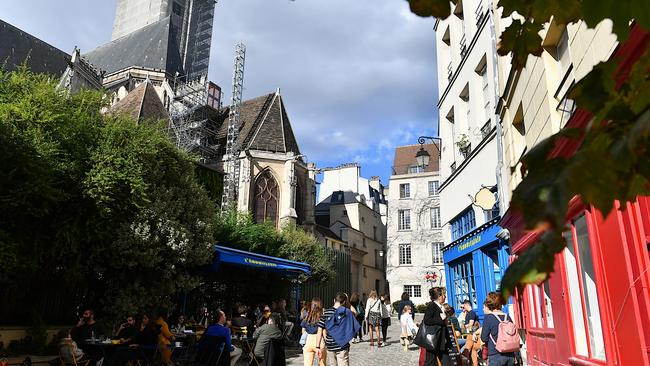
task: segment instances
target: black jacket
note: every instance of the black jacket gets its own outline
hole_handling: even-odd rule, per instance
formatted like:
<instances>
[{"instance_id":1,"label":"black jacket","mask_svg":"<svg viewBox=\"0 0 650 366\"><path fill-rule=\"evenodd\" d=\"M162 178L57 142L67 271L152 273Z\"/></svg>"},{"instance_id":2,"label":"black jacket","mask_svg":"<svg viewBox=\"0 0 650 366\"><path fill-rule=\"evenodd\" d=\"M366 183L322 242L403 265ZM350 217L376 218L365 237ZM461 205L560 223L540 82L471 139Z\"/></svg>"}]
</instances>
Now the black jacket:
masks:
<instances>
[{"instance_id":1,"label":"black jacket","mask_svg":"<svg viewBox=\"0 0 650 366\"><path fill-rule=\"evenodd\" d=\"M430 326L434 329L439 327L441 332L440 336L440 348L442 353L447 353L447 345L448 331L446 325L446 321L441 318L442 311L438 305L433 301L428 304L424 315L423 322L426 326ZM427 330L428 335L433 333L427 329Z\"/></svg>"}]
</instances>

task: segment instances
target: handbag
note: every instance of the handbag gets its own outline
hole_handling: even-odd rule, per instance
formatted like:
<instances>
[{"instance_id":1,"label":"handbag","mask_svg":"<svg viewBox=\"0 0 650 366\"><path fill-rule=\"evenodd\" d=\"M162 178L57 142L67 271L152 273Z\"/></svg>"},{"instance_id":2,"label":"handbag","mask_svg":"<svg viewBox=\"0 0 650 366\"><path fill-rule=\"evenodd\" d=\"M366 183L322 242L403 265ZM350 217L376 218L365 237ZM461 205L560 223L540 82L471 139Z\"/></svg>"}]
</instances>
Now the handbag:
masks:
<instances>
[{"instance_id":1,"label":"handbag","mask_svg":"<svg viewBox=\"0 0 650 366\"><path fill-rule=\"evenodd\" d=\"M413 342L417 345L424 348L429 351L437 352L443 349L442 343L443 339L443 334L442 327L438 325L429 326L421 323Z\"/></svg>"}]
</instances>

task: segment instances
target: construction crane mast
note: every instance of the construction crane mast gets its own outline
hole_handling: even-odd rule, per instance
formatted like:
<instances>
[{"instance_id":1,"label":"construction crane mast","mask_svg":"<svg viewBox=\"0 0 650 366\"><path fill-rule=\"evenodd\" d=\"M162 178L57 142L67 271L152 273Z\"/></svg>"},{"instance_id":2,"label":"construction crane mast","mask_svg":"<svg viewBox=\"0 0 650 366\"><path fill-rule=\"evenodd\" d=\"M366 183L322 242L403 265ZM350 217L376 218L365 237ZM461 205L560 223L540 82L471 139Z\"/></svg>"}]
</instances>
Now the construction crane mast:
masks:
<instances>
[{"instance_id":1,"label":"construction crane mast","mask_svg":"<svg viewBox=\"0 0 650 366\"><path fill-rule=\"evenodd\" d=\"M225 172L221 207L223 213L227 212L231 204L233 204L237 196L237 192L239 181L239 163L238 159L240 151L240 147L237 141L241 124L240 111L242 101L244 70L244 65L246 48L243 43L238 43L235 47L235 51L232 90L229 114L225 157Z\"/></svg>"}]
</instances>

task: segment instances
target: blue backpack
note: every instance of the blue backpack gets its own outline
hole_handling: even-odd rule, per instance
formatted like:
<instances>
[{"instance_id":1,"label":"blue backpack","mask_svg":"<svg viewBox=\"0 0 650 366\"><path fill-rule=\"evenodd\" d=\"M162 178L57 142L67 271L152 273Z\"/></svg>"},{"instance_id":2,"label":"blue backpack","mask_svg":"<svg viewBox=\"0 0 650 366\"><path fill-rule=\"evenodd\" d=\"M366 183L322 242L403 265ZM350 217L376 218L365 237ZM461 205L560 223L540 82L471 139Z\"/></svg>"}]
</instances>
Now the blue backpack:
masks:
<instances>
[{"instance_id":1,"label":"blue backpack","mask_svg":"<svg viewBox=\"0 0 650 366\"><path fill-rule=\"evenodd\" d=\"M347 345L354 337L358 332L361 326L351 311L347 308L343 306L339 306L332 315L329 317L325 323L325 327L327 331L332 337L338 346L343 347Z\"/></svg>"}]
</instances>

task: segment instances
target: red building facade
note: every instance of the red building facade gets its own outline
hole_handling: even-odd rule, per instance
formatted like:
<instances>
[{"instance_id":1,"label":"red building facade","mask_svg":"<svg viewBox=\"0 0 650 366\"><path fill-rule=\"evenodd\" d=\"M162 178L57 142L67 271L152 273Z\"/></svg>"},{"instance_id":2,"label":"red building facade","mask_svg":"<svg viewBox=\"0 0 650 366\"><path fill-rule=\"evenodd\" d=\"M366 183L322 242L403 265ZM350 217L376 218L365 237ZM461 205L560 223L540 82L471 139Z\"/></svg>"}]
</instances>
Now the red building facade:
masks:
<instances>
[{"instance_id":1,"label":"red building facade","mask_svg":"<svg viewBox=\"0 0 650 366\"><path fill-rule=\"evenodd\" d=\"M614 209L605 217L593 207L585 207L576 196L570 203L567 218L568 229L565 233L568 248L555 256L554 271L546 282L538 286L528 285L513 305L526 344L528 365L650 365L650 197L638 197L635 203L615 202ZM620 44L613 57L619 59L619 73L624 76L644 52L650 40L648 34L635 25L626 44ZM509 229L513 258L533 245L541 233L523 231L523 219L514 212L507 212L500 225ZM593 118L588 112L578 109L567 123L567 127L583 127ZM566 140L557 144L554 155L570 155L577 149L579 142Z\"/></svg>"}]
</instances>

